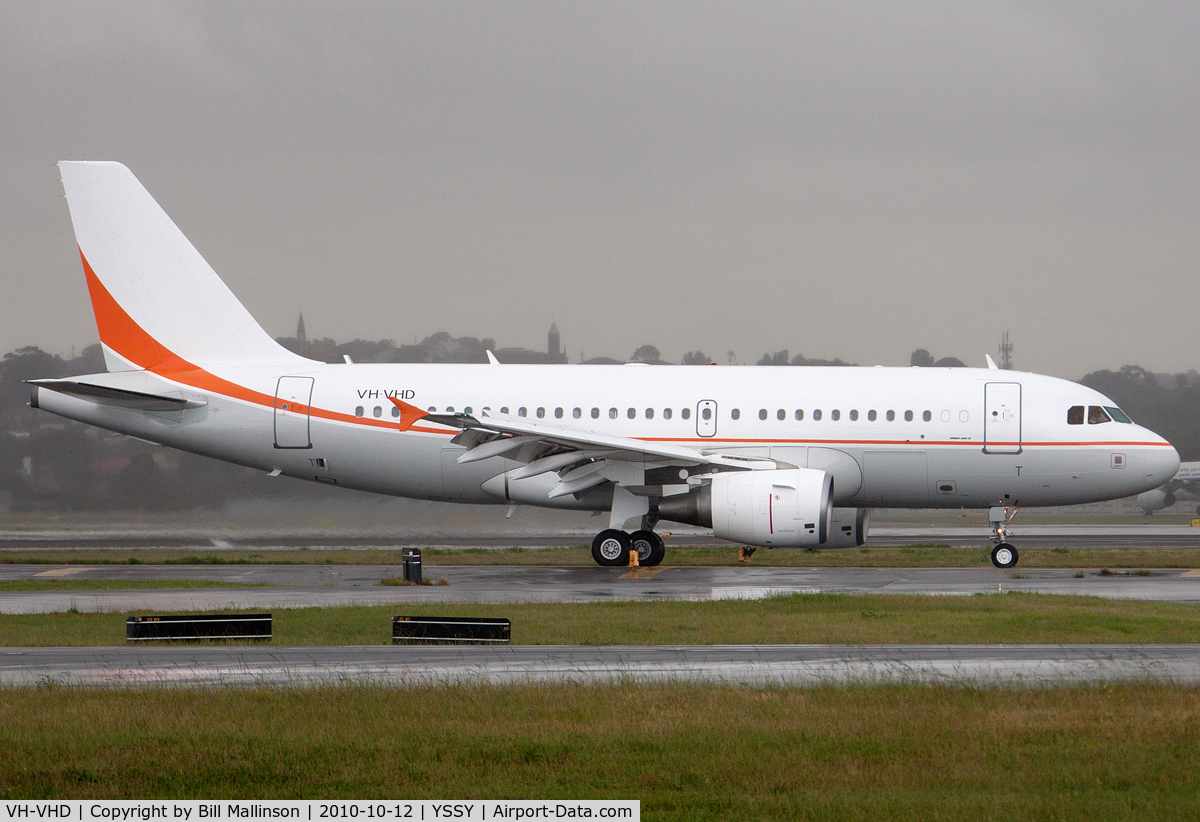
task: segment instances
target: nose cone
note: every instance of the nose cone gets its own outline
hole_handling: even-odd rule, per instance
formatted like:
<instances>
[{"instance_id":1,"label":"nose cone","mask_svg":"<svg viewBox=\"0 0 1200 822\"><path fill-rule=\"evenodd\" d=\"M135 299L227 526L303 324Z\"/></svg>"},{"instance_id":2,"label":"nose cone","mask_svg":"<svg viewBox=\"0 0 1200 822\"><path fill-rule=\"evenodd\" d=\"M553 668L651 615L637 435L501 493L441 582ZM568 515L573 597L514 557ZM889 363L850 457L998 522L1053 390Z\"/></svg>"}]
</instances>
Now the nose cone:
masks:
<instances>
[{"instance_id":1,"label":"nose cone","mask_svg":"<svg viewBox=\"0 0 1200 822\"><path fill-rule=\"evenodd\" d=\"M1177 450L1162 437L1147 429L1143 429L1145 434L1144 442L1154 444L1144 447L1141 451L1139 463L1143 467L1148 487L1156 488L1173 479L1178 471L1180 463L1180 458Z\"/></svg>"}]
</instances>

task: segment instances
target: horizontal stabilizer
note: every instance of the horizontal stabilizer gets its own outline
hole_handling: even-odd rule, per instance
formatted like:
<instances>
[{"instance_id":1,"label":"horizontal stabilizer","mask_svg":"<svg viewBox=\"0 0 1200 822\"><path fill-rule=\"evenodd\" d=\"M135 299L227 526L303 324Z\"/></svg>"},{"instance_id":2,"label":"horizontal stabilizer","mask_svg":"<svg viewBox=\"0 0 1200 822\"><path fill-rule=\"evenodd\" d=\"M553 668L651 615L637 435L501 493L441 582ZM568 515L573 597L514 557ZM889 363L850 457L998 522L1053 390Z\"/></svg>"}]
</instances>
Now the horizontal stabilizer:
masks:
<instances>
[{"instance_id":1,"label":"horizontal stabilizer","mask_svg":"<svg viewBox=\"0 0 1200 822\"><path fill-rule=\"evenodd\" d=\"M39 389L44 389L79 397L96 403L129 409L149 411L175 411L206 406L207 402L187 399L179 392L163 395L127 390L68 380L45 379L27 381Z\"/></svg>"}]
</instances>

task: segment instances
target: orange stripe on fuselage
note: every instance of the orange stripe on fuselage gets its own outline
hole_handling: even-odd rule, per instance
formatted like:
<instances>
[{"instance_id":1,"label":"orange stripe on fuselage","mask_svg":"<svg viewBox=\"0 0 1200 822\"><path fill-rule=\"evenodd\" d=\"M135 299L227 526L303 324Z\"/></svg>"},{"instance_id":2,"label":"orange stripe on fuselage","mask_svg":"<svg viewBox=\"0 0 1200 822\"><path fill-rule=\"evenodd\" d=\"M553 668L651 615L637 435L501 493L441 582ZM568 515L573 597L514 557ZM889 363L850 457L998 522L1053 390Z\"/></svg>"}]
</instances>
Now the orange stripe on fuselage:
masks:
<instances>
[{"instance_id":1,"label":"orange stripe on fuselage","mask_svg":"<svg viewBox=\"0 0 1200 822\"><path fill-rule=\"evenodd\" d=\"M115 353L139 367L170 380L201 390L272 408L283 403L274 397L223 379L185 360L159 343L124 310L98 278L80 248L81 258L96 320L102 342ZM803 439L746 439L683 437L634 437L644 442L779 444L953 446L983 446L983 441L837 440ZM454 436L458 431L430 428L413 424L427 414L418 408L392 400L403 411L400 422L361 418L350 414L314 407L308 409L311 416L336 421L379 428ZM1170 443L1140 442L1024 442L1025 447L1090 446L1170 446ZM302 412L306 406L295 404L290 407L293 412ZM1015 445L1019 443L989 443L994 446Z\"/></svg>"}]
</instances>

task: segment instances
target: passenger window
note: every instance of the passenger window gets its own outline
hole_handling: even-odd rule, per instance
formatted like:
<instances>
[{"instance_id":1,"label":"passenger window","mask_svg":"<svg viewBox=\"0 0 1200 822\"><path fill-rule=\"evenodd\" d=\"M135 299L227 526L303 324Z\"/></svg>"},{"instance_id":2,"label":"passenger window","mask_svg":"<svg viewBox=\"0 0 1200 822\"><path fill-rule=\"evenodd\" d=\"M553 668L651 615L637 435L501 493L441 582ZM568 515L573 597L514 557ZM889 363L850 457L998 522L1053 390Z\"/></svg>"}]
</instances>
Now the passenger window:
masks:
<instances>
[{"instance_id":1,"label":"passenger window","mask_svg":"<svg viewBox=\"0 0 1200 822\"><path fill-rule=\"evenodd\" d=\"M627 408L627 417L630 419L636 419L636 409L632 408Z\"/></svg>"},{"instance_id":2,"label":"passenger window","mask_svg":"<svg viewBox=\"0 0 1200 822\"><path fill-rule=\"evenodd\" d=\"M527 417L527 411L526 407L520 407L518 410L518 415L521 417Z\"/></svg>"},{"instance_id":3,"label":"passenger window","mask_svg":"<svg viewBox=\"0 0 1200 822\"><path fill-rule=\"evenodd\" d=\"M822 418L822 411L819 409L815 409L813 412L813 417L814 421L820 421Z\"/></svg>"},{"instance_id":4,"label":"passenger window","mask_svg":"<svg viewBox=\"0 0 1200 822\"><path fill-rule=\"evenodd\" d=\"M454 411L454 407L450 406L449 406L445 408L446 413L453 413Z\"/></svg>"},{"instance_id":5,"label":"passenger window","mask_svg":"<svg viewBox=\"0 0 1200 822\"><path fill-rule=\"evenodd\" d=\"M912 410L906 410L904 416L905 421L911 422L914 417Z\"/></svg>"},{"instance_id":6,"label":"passenger window","mask_svg":"<svg viewBox=\"0 0 1200 822\"><path fill-rule=\"evenodd\" d=\"M609 419L617 419L619 413L617 408L614 407L609 409Z\"/></svg>"},{"instance_id":7,"label":"passenger window","mask_svg":"<svg viewBox=\"0 0 1200 822\"><path fill-rule=\"evenodd\" d=\"M364 414L364 406L358 406L355 410L355 417L362 417ZM432 407L429 411L433 411Z\"/></svg>"},{"instance_id":8,"label":"passenger window","mask_svg":"<svg viewBox=\"0 0 1200 822\"><path fill-rule=\"evenodd\" d=\"M796 421L802 421L804 418L804 411L801 409L797 409L794 414Z\"/></svg>"},{"instance_id":9,"label":"passenger window","mask_svg":"<svg viewBox=\"0 0 1200 822\"><path fill-rule=\"evenodd\" d=\"M1084 419L1085 409L1083 405L1070 407L1067 414L1067 421L1069 425L1080 425L1084 424Z\"/></svg>"},{"instance_id":10,"label":"passenger window","mask_svg":"<svg viewBox=\"0 0 1200 822\"><path fill-rule=\"evenodd\" d=\"M663 411L663 418L668 420L672 418L672 408L665 408Z\"/></svg>"},{"instance_id":11,"label":"passenger window","mask_svg":"<svg viewBox=\"0 0 1200 822\"><path fill-rule=\"evenodd\" d=\"M393 418L399 418L401 414L399 407L393 406L391 410L391 414Z\"/></svg>"},{"instance_id":12,"label":"passenger window","mask_svg":"<svg viewBox=\"0 0 1200 822\"><path fill-rule=\"evenodd\" d=\"M702 416L703 420L707 421L712 418L712 410L709 406L702 409Z\"/></svg>"},{"instance_id":13,"label":"passenger window","mask_svg":"<svg viewBox=\"0 0 1200 822\"><path fill-rule=\"evenodd\" d=\"M654 419L654 408L647 408L645 411L645 419Z\"/></svg>"},{"instance_id":14,"label":"passenger window","mask_svg":"<svg viewBox=\"0 0 1200 822\"><path fill-rule=\"evenodd\" d=\"M686 407L681 410L681 415L682 419L686 420L690 419L691 413L691 409Z\"/></svg>"},{"instance_id":15,"label":"passenger window","mask_svg":"<svg viewBox=\"0 0 1200 822\"><path fill-rule=\"evenodd\" d=\"M768 415L767 409L760 409L758 416L760 420L766 420Z\"/></svg>"},{"instance_id":16,"label":"passenger window","mask_svg":"<svg viewBox=\"0 0 1200 822\"><path fill-rule=\"evenodd\" d=\"M508 414L509 412L509 407L505 406L500 408L500 413L504 414Z\"/></svg>"},{"instance_id":17,"label":"passenger window","mask_svg":"<svg viewBox=\"0 0 1200 822\"><path fill-rule=\"evenodd\" d=\"M778 409L776 415L778 420L783 421L786 417L786 413L784 409Z\"/></svg>"},{"instance_id":18,"label":"passenger window","mask_svg":"<svg viewBox=\"0 0 1200 822\"><path fill-rule=\"evenodd\" d=\"M373 413L374 417L378 418L382 417L382 406L374 406Z\"/></svg>"},{"instance_id":19,"label":"passenger window","mask_svg":"<svg viewBox=\"0 0 1200 822\"><path fill-rule=\"evenodd\" d=\"M464 408L464 413L467 414L472 414L474 409L470 406L468 406Z\"/></svg>"},{"instance_id":20,"label":"passenger window","mask_svg":"<svg viewBox=\"0 0 1200 822\"><path fill-rule=\"evenodd\" d=\"M886 420L890 422L895 420L895 414L894 410L888 410L886 413Z\"/></svg>"},{"instance_id":21,"label":"passenger window","mask_svg":"<svg viewBox=\"0 0 1200 822\"><path fill-rule=\"evenodd\" d=\"M572 415L574 419L580 419L582 415L582 410L577 407L573 409Z\"/></svg>"},{"instance_id":22,"label":"passenger window","mask_svg":"<svg viewBox=\"0 0 1200 822\"><path fill-rule=\"evenodd\" d=\"M835 409L831 411L831 420L836 421L840 420L840 410Z\"/></svg>"},{"instance_id":23,"label":"passenger window","mask_svg":"<svg viewBox=\"0 0 1200 822\"><path fill-rule=\"evenodd\" d=\"M1113 420L1118 422L1131 424L1132 420L1122 411L1118 408L1105 406L1105 409Z\"/></svg>"},{"instance_id":24,"label":"passenger window","mask_svg":"<svg viewBox=\"0 0 1200 822\"><path fill-rule=\"evenodd\" d=\"M598 407L593 407L590 413L592 419L598 419L600 415L600 411Z\"/></svg>"},{"instance_id":25,"label":"passenger window","mask_svg":"<svg viewBox=\"0 0 1200 822\"><path fill-rule=\"evenodd\" d=\"M555 418L560 419L564 416L564 410L560 407L556 407L554 412Z\"/></svg>"},{"instance_id":26,"label":"passenger window","mask_svg":"<svg viewBox=\"0 0 1200 822\"><path fill-rule=\"evenodd\" d=\"M932 421L932 414L930 410L925 410L922 415L923 421L928 422Z\"/></svg>"},{"instance_id":27,"label":"passenger window","mask_svg":"<svg viewBox=\"0 0 1200 822\"><path fill-rule=\"evenodd\" d=\"M849 417L851 421L857 421L860 413L856 410L851 410L849 413Z\"/></svg>"},{"instance_id":28,"label":"passenger window","mask_svg":"<svg viewBox=\"0 0 1200 822\"><path fill-rule=\"evenodd\" d=\"M1111 419L1102 407L1096 406L1089 406L1088 411L1088 424L1100 424L1110 422Z\"/></svg>"},{"instance_id":29,"label":"passenger window","mask_svg":"<svg viewBox=\"0 0 1200 822\"><path fill-rule=\"evenodd\" d=\"M868 410L868 421L876 421L877 417L877 412L874 410Z\"/></svg>"},{"instance_id":30,"label":"passenger window","mask_svg":"<svg viewBox=\"0 0 1200 822\"><path fill-rule=\"evenodd\" d=\"M734 421L740 419L740 409L734 408L731 412L731 417Z\"/></svg>"},{"instance_id":31,"label":"passenger window","mask_svg":"<svg viewBox=\"0 0 1200 822\"><path fill-rule=\"evenodd\" d=\"M431 413L436 413L437 409L435 409L437 408L432 406L427 409Z\"/></svg>"},{"instance_id":32,"label":"passenger window","mask_svg":"<svg viewBox=\"0 0 1200 822\"><path fill-rule=\"evenodd\" d=\"M536 411L536 416L540 419L545 417L545 411L544 407L539 407Z\"/></svg>"}]
</instances>

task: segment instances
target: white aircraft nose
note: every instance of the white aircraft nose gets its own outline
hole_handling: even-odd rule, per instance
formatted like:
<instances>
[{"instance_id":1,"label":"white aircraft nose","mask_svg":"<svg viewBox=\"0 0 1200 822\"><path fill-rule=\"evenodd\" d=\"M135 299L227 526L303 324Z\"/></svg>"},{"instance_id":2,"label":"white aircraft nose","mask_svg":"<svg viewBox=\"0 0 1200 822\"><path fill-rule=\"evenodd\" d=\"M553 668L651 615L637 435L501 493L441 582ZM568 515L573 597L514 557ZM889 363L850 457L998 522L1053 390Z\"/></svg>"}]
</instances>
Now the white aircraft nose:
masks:
<instances>
[{"instance_id":1,"label":"white aircraft nose","mask_svg":"<svg viewBox=\"0 0 1200 822\"><path fill-rule=\"evenodd\" d=\"M1162 485L1173 479L1178 471L1180 463L1180 458L1176 449L1168 444L1167 446L1151 447L1145 448L1141 460L1144 466L1148 482L1153 482L1155 487ZM1160 439L1156 434L1155 439Z\"/></svg>"}]
</instances>

